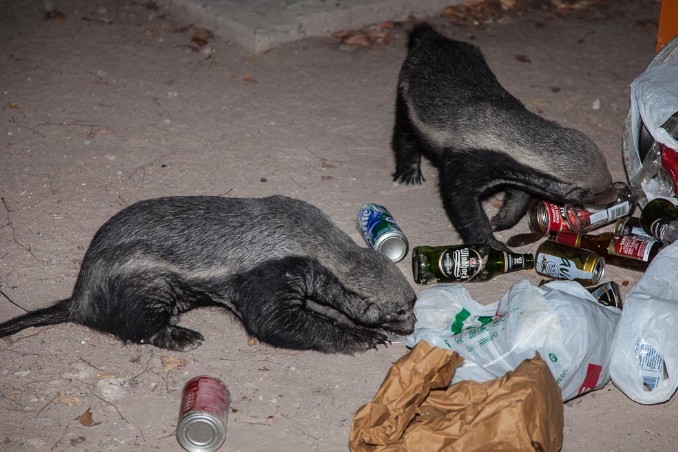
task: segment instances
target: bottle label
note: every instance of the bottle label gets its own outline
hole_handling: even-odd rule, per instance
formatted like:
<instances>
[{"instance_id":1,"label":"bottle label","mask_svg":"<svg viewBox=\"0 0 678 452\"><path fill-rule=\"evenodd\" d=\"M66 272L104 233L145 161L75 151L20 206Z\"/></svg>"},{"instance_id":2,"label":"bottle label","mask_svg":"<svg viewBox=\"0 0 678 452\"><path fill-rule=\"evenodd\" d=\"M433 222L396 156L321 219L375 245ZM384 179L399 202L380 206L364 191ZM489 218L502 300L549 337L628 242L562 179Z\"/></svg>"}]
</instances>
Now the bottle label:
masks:
<instances>
[{"instance_id":1,"label":"bottle label","mask_svg":"<svg viewBox=\"0 0 678 452\"><path fill-rule=\"evenodd\" d=\"M653 244L657 242L656 240L642 237L632 236L615 236L608 246L608 254L613 255L620 256L648 262L650 257L650 252Z\"/></svg>"},{"instance_id":2,"label":"bottle label","mask_svg":"<svg viewBox=\"0 0 678 452\"><path fill-rule=\"evenodd\" d=\"M608 208L597 211L595 210L586 210L581 214L584 225L603 225L617 219L625 216L630 213L630 204L627 200L621 203Z\"/></svg>"},{"instance_id":3,"label":"bottle label","mask_svg":"<svg viewBox=\"0 0 678 452\"><path fill-rule=\"evenodd\" d=\"M535 269L538 273L545 274L554 278L569 280L591 280L593 277L593 272L589 272L579 269L574 261L571 260L564 257L552 255L544 253L540 253L536 258Z\"/></svg>"},{"instance_id":4,"label":"bottle label","mask_svg":"<svg viewBox=\"0 0 678 452\"><path fill-rule=\"evenodd\" d=\"M483 262L480 255L474 250L468 247L464 247L459 249L447 250L442 253L440 258L439 267L444 276L448 278L460 281L470 281L479 273L483 266Z\"/></svg>"},{"instance_id":5,"label":"bottle label","mask_svg":"<svg viewBox=\"0 0 678 452\"><path fill-rule=\"evenodd\" d=\"M653 237L661 241L662 241L666 230L671 220L667 219L660 219L655 221L651 225L651 230Z\"/></svg>"},{"instance_id":6,"label":"bottle label","mask_svg":"<svg viewBox=\"0 0 678 452\"><path fill-rule=\"evenodd\" d=\"M521 269L525 267L525 260L523 255L519 254L512 254L503 252L504 258L504 273L510 272L512 271Z\"/></svg>"}]
</instances>

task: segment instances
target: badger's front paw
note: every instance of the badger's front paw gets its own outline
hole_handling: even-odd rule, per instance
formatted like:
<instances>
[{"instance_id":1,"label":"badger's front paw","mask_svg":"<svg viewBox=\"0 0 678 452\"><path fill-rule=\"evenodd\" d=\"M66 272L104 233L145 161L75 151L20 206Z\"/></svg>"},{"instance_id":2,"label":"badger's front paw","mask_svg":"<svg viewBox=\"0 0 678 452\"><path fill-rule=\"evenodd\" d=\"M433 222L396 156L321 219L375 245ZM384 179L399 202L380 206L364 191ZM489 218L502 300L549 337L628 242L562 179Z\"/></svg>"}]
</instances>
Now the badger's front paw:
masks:
<instances>
[{"instance_id":1,"label":"badger's front paw","mask_svg":"<svg viewBox=\"0 0 678 452\"><path fill-rule=\"evenodd\" d=\"M387 345L390 343L385 335L380 332L375 330L359 329L353 329L348 332L350 338L342 349L337 351L348 354L353 354L359 352L363 352L369 349L377 349L377 345Z\"/></svg>"},{"instance_id":2,"label":"badger's front paw","mask_svg":"<svg viewBox=\"0 0 678 452\"><path fill-rule=\"evenodd\" d=\"M393 178L394 182L401 184L415 185L416 184L422 184L425 180L419 168L409 168L405 170L398 170L393 174Z\"/></svg>"}]
</instances>

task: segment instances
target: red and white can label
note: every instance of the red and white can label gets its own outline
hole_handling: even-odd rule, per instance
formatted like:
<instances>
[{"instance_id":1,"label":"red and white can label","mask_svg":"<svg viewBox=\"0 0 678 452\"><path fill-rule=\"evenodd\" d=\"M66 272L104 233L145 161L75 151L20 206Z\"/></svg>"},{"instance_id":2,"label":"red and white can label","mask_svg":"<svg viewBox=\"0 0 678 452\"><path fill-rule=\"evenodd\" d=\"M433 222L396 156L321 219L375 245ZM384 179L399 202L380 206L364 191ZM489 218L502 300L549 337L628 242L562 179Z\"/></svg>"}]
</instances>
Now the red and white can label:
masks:
<instances>
[{"instance_id":1,"label":"red and white can label","mask_svg":"<svg viewBox=\"0 0 678 452\"><path fill-rule=\"evenodd\" d=\"M645 262L649 262L651 247L657 241L653 239L635 236L615 236L608 246L608 254L613 255L620 256L640 260Z\"/></svg>"},{"instance_id":2,"label":"red and white can label","mask_svg":"<svg viewBox=\"0 0 678 452\"><path fill-rule=\"evenodd\" d=\"M553 232L570 231L571 229L568 224L566 220L566 215L564 207L545 201L543 201L544 205L546 208L548 215L548 219L547 232Z\"/></svg>"},{"instance_id":3,"label":"red and white can label","mask_svg":"<svg viewBox=\"0 0 678 452\"><path fill-rule=\"evenodd\" d=\"M229 404L229 393L225 384L218 379L207 376L200 376L192 379L187 382L183 390L182 401L179 417L180 419L188 413L193 411L210 413L220 419L225 419Z\"/></svg>"}]
</instances>

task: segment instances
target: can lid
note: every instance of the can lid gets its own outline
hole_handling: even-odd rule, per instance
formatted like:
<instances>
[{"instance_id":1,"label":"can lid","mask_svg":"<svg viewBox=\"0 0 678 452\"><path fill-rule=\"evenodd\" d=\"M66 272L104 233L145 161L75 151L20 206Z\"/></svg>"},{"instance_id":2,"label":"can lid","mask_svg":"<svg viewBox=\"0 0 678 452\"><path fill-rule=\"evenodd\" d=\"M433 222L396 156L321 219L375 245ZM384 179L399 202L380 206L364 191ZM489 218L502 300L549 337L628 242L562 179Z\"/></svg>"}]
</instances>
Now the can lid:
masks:
<instances>
[{"instance_id":1,"label":"can lid","mask_svg":"<svg viewBox=\"0 0 678 452\"><path fill-rule=\"evenodd\" d=\"M376 245L379 251L379 252L387 256L392 262L398 262L406 256L408 249L408 242L401 237L395 235L386 238Z\"/></svg>"},{"instance_id":2,"label":"can lid","mask_svg":"<svg viewBox=\"0 0 678 452\"><path fill-rule=\"evenodd\" d=\"M190 452L212 452L217 450L223 443L225 439L225 429L222 423L215 417L209 413L201 412L193 412L185 416L180 422L177 428L176 436L178 441L183 448Z\"/></svg>"},{"instance_id":3,"label":"can lid","mask_svg":"<svg viewBox=\"0 0 678 452\"><path fill-rule=\"evenodd\" d=\"M598 284L603 277L605 272L605 261L604 257L600 256L596 262L592 272L591 280L593 285Z\"/></svg>"}]
</instances>

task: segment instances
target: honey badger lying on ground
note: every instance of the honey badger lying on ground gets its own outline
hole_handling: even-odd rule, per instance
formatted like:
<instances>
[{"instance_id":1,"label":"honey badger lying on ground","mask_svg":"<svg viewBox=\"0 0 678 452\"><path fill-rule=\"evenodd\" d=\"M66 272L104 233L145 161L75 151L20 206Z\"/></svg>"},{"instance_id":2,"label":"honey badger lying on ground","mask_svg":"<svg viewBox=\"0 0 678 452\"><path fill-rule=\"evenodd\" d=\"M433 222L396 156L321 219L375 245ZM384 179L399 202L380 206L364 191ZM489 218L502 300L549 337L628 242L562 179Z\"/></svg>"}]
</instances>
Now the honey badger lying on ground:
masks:
<instances>
[{"instance_id":1,"label":"honey badger lying on ground","mask_svg":"<svg viewBox=\"0 0 678 452\"><path fill-rule=\"evenodd\" d=\"M386 336L372 328L380 328L401 334L410 334L414 326L413 308L415 293L399 269L386 257L373 250L360 247L322 212L306 202L281 196L256 199L211 197L174 197L146 200L125 208L100 228L86 253L72 296L53 305L0 324L0 338L28 327L73 322L115 335L123 340L177 350L196 348L204 338L201 334L174 324L178 315L196 307L213 305L227 307L241 319L248 333L273 346L329 352L356 352L386 343Z\"/></svg>"},{"instance_id":2,"label":"honey badger lying on ground","mask_svg":"<svg viewBox=\"0 0 678 452\"><path fill-rule=\"evenodd\" d=\"M604 157L595 144L582 133L559 125L530 112L499 84L477 47L446 38L427 24L420 24L410 31L407 56L400 71L397 93L395 122L392 141L396 164L394 180L402 183L417 184L423 181L420 164L422 154L429 158L439 170L439 187L445 211L465 243L485 243L506 251L506 246L495 238L492 230L503 230L514 226L526 212L532 195L561 203L609 202L613 200L612 180ZM490 222L481 205L482 198L499 191L505 192L503 205Z\"/></svg>"}]
</instances>

